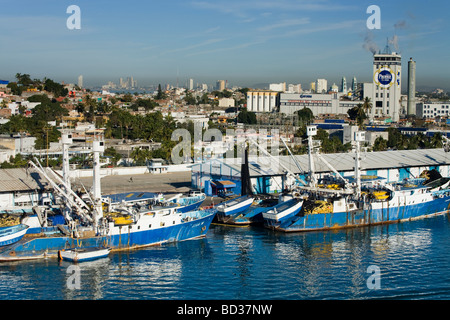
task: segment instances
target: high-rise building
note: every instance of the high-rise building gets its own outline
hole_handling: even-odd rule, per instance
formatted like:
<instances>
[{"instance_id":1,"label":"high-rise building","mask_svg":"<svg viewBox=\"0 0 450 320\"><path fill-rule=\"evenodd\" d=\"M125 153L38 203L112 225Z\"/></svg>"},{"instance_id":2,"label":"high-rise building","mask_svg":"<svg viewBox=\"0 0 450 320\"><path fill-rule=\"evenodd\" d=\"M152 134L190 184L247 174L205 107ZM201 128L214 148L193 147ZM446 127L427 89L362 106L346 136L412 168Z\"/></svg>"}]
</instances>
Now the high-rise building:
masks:
<instances>
[{"instance_id":1,"label":"high-rise building","mask_svg":"<svg viewBox=\"0 0 450 320\"><path fill-rule=\"evenodd\" d=\"M358 86L356 77L353 77L352 84L352 92L356 92L357 90L357 88Z\"/></svg>"},{"instance_id":2,"label":"high-rise building","mask_svg":"<svg viewBox=\"0 0 450 320\"><path fill-rule=\"evenodd\" d=\"M289 83L287 92L292 93L301 93L302 91L302 89L301 84L290 84Z\"/></svg>"},{"instance_id":3,"label":"high-rise building","mask_svg":"<svg viewBox=\"0 0 450 320\"><path fill-rule=\"evenodd\" d=\"M221 91L225 90L226 86L226 81L224 80L218 80L216 86L216 90Z\"/></svg>"},{"instance_id":4,"label":"high-rise building","mask_svg":"<svg viewBox=\"0 0 450 320\"><path fill-rule=\"evenodd\" d=\"M408 93L407 110L407 114L410 115L415 115L416 113L416 101L415 97L416 89L416 63L411 57L408 63Z\"/></svg>"},{"instance_id":5,"label":"high-rise building","mask_svg":"<svg viewBox=\"0 0 450 320\"><path fill-rule=\"evenodd\" d=\"M315 88L315 92L320 94L321 93L326 93L328 90L327 80L325 79L317 79L316 81Z\"/></svg>"},{"instance_id":6,"label":"high-rise building","mask_svg":"<svg viewBox=\"0 0 450 320\"><path fill-rule=\"evenodd\" d=\"M269 90L273 91L277 91L284 92L286 91L286 82L281 82L283 83L273 83L269 85Z\"/></svg>"},{"instance_id":7,"label":"high-rise building","mask_svg":"<svg viewBox=\"0 0 450 320\"><path fill-rule=\"evenodd\" d=\"M193 90L194 88L194 79L191 78L189 79L188 90Z\"/></svg>"},{"instance_id":8,"label":"high-rise building","mask_svg":"<svg viewBox=\"0 0 450 320\"><path fill-rule=\"evenodd\" d=\"M78 78L78 87L82 88L83 86L83 77L81 74Z\"/></svg>"},{"instance_id":9,"label":"high-rise building","mask_svg":"<svg viewBox=\"0 0 450 320\"><path fill-rule=\"evenodd\" d=\"M247 94L247 110L253 112L272 112L276 108L278 92L267 90L254 91L250 90Z\"/></svg>"},{"instance_id":10,"label":"high-rise building","mask_svg":"<svg viewBox=\"0 0 450 320\"><path fill-rule=\"evenodd\" d=\"M344 92L342 93L347 94L347 86L346 77L342 77L341 84L341 92Z\"/></svg>"},{"instance_id":11,"label":"high-rise building","mask_svg":"<svg viewBox=\"0 0 450 320\"><path fill-rule=\"evenodd\" d=\"M373 83L364 84L364 97L370 97L372 104L372 109L370 113L370 118L386 116L390 117L393 122L399 121L400 112L401 88L401 55L395 52L390 52L389 48L387 47L384 53L376 53L373 57Z\"/></svg>"}]
</instances>

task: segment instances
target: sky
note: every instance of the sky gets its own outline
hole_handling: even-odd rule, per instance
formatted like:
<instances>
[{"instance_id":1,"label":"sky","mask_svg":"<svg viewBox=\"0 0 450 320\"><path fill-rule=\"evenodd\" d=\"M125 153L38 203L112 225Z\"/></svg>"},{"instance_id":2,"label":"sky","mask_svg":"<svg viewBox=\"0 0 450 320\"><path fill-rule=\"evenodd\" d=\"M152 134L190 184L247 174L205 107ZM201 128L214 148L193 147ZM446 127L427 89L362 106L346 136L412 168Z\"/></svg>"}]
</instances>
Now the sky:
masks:
<instances>
[{"instance_id":1,"label":"sky","mask_svg":"<svg viewBox=\"0 0 450 320\"><path fill-rule=\"evenodd\" d=\"M448 17L450 2L439 0L420 1L388 0L355 1L323 0L168 0L164 1L144 0L111 1L95 0L20 0L12 1L0 0L0 79L14 81L15 73L26 73L37 79L48 78L75 84L79 75L83 75L85 86L98 86L111 81L118 83L120 77L134 76L140 86L170 83L184 85L190 77L197 83L213 84L218 80L227 80L230 85L251 87L259 83L301 83L305 89L311 82L321 77L339 85L344 75L349 83L354 76L361 82L372 82L372 54L368 48L377 47L382 51L389 41L392 50L401 53L403 64L403 84L406 84L407 62L411 56L417 63L417 87L450 89L450 21ZM373 15L366 11L371 4L380 7L381 29L368 29L367 20ZM71 4L80 7L80 29L68 29L67 22L73 13L66 10Z\"/></svg>"}]
</instances>

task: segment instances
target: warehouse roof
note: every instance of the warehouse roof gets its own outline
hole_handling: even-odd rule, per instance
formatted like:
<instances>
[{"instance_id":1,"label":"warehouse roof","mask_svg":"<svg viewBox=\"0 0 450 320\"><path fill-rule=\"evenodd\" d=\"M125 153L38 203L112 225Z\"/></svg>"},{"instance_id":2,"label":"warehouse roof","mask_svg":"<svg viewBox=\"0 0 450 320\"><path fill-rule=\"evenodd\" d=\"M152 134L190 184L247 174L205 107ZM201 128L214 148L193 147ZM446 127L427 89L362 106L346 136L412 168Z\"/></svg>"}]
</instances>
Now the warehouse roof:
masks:
<instances>
[{"instance_id":1,"label":"warehouse roof","mask_svg":"<svg viewBox=\"0 0 450 320\"><path fill-rule=\"evenodd\" d=\"M38 173L30 169L20 168L16 168L12 169L0 169L0 192L7 192L26 191L46 189L49 189L49 184L47 180Z\"/></svg>"},{"instance_id":2,"label":"warehouse roof","mask_svg":"<svg viewBox=\"0 0 450 320\"><path fill-rule=\"evenodd\" d=\"M450 165L450 153L446 153L443 149L421 149L417 150L388 151L370 152L361 152L361 170L375 170L397 168L422 167ZM294 156L301 168L300 170L291 156L281 156L277 159L266 157L249 157L249 169L251 177L280 175L284 175L287 167L292 172L296 173L307 172L309 168L308 154ZM241 158L234 158L232 159L214 159L202 164L195 164L191 167L193 172L197 172L201 171L204 174L209 174L226 175L240 177L241 163ZM337 153L335 154L321 154L321 156L339 172L353 171L355 163L355 153ZM332 171L320 160L318 156L314 155L315 170L317 174ZM224 166L231 174L224 174Z\"/></svg>"}]
</instances>

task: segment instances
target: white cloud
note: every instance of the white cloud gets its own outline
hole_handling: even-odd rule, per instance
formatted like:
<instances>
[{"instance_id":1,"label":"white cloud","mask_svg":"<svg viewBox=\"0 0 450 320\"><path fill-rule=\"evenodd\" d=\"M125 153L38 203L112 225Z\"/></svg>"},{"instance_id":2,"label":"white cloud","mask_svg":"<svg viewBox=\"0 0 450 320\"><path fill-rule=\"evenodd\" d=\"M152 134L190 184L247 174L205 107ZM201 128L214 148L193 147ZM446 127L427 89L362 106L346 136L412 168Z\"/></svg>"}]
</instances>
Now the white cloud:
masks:
<instances>
[{"instance_id":1,"label":"white cloud","mask_svg":"<svg viewBox=\"0 0 450 320\"><path fill-rule=\"evenodd\" d=\"M201 1L192 1L191 5L199 9L212 10L227 14L232 14L239 17L247 16L248 12L253 12L256 10L264 10L266 13L272 11L285 11L289 12L296 11L326 11L349 10L355 9L356 6L339 5L334 2L325 0L320 1L314 0L299 0L301 1L285 0L272 1L262 0L228 1L220 1L218 0L213 2Z\"/></svg>"},{"instance_id":2,"label":"white cloud","mask_svg":"<svg viewBox=\"0 0 450 320\"><path fill-rule=\"evenodd\" d=\"M173 53L178 52L189 51L193 49L210 45L221 42L225 41L225 39L223 38L216 38L212 39L209 39L200 43L195 44L187 46L180 48L169 50L164 53Z\"/></svg>"},{"instance_id":3,"label":"white cloud","mask_svg":"<svg viewBox=\"0 0 450 320\"><path fill-rule=\"evenodd\" d=\"M259 31L263 31L264 32L280 28L291 27L295 26L309 24L311 19L307 18L302 18L300 19L289 19L273 24L258 28Z\"/></svg>"}]
</instances>

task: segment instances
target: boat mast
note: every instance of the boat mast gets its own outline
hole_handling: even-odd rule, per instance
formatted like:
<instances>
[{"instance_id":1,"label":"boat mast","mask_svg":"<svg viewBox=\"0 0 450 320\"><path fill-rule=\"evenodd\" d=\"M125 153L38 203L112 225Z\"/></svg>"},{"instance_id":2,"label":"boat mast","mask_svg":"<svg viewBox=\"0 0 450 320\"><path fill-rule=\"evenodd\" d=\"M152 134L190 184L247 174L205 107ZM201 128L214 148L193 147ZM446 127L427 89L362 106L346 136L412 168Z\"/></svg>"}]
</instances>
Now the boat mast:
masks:
<instances>
[{"instance_id":1,"label":"boat mast","mask_svg":"<svg viewBox=\"0 0 450 320\"><path fill-rule=\"evenodd\" d=\"M317 135L317 127L315 126L307 126L308 147L309 163L309 186L312 187L316 187L317 185L317 180L315 176L315 169L313 156L314 148L313 142L313 137Z\"/></svg>"},{"instance_id":2,"label":"boat mast","mask_svg":"<svg viewBox=\"0 0 450 320\"><path fill-rule=\"evenodd\" d=\"M361 131L357 131L354 136L356 145L355 167L355 171L356 189L356 195L359 197L361 194L361 183L360 164L360 159L361 161L360 154L360 143L365 141L365 132Z\"/></svg>"},{"instance_id":3,"label":"boat mast","mask_svg":"<svg viewBox=\"0 0 450 320\"><path fill-rule=\"evenodd\" d=\"M64 187L67 194L71 188L69 168L69 147L73 142L72 136L71 134L67 132L63 132L61 137L62 149L62 171L63 175Z\"/></svg>"},{"instance_id":4,"label":"boat mast","mask_svg":"<svg viewBox=\"0 0 450 320\"><path fill-rule=\"evenodd\" d=\"M296 158L291 151L284 139L280 136L280 139L283 143L290 155L297 167L300 171L300 174L304 174L304 172L300 164ZM299 177L301 176L298 176L298 180L306 186L307 184L304 180Z\"/></svg>"},{"instance_id":5,"label":"boat mast","mask_svg":"<svg viewBox=\"0 0 450 320\"><path fill-rule=\"evenodd\" d=\"M94 138L93 145L93 203L94 207L93 211L94 221L94 228L96 229L99 225L98 223L101 218L103 218L103 214L101 196L101 185L100 178L101 180L100 171L101 166L100 163L100 153L104 153L104 142L102 137L97 137L99 138Z\"/></svg>"}]
</instances>

